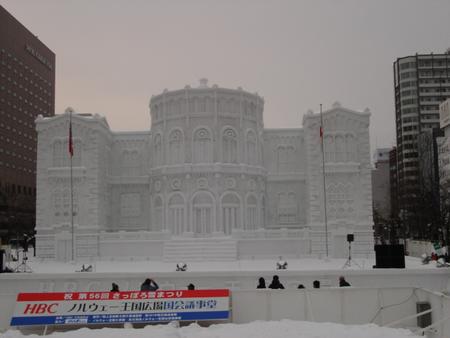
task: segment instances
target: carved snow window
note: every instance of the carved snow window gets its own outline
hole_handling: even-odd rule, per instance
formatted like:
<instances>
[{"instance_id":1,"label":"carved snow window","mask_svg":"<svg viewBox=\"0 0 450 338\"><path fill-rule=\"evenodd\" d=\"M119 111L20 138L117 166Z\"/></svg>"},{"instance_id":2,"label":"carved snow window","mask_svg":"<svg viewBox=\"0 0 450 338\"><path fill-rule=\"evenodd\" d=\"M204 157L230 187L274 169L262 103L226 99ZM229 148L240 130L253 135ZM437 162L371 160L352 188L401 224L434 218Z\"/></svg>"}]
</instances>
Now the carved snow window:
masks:
<instances>
[{"instance_id":1,"label":"carved snow window","mask_svg":"<svg viewBox=\"0 0 450 338\"><path fill-rule=\"evenodd\" d=\"M347 157L347 161L355 162L357 159L356 152L356 142L354 136L350 134L349 134L347 135L346 136L346 143Z\"/></svg>"},{"instance_id":2,"label":"carved snow window","mask_svg":"<svg viewBox=\"0 0 450 338\"><path fill-rule=\"evenodd\" d=\"M246 146L247 154L247 163L251 165L256 165L257 163L257 151L256 136L254 132L250 130L247 134L247 143L246 141L247 148Z\"/></svg>"},{"instance_id":3,"label":"carved snow window","mask_svg":"<svg viewBox=\"0 0 450 338\"><path fill-rule=\"evenodd\" d=\"M232 129L228 128L224 130L222 140L223 162L226 163L237 163L237 136L236 132Z\"/></svg>"},{"instance_id":4,"label":"carved snow window","mask_svg":"<svg viewBox=\"0 0 450 338\"><path fill-rule=\"evenodd\" d=\"M328 135L324 137L324 141L325 161L328 162L335 162L335 149L333 139L333 137L329 135Z\"/></svg>"},{"instance_id":5,"label":"carved snow window","mask_svg":"<svg viewBox=\"0 0 450 338\"><path fill-rule=\"evenodd\" d=\"M163 165L163 151L162 138L161 134L157 134L154 139L154 145L153 143L154 151L154 166L159 166Z\"/></svg>"},{"instance_id":6,"label":"carved snow window","mask_svg":"<svg viewBox=\"0 0 450 338\"><path fill-rule=\"evenodd\" d=\"M246 222L245 230L255 230L257 226L257 201L255 197L250 195L247 199Z\"/></svg>"},{"instance_id":7,"label":"carved snow window","mask_svg":"<svg viewBox=\"0 0 450 338\"><path fill-rule=\"evenodd\" d=\"M223 230L225 234L231 234L232 229L240 228L240 202L238 197L234 194L229 193L222 198L222 220Z\"/></svg>"},{"instance_id":8,"label":"carved snow window","mask_svg":"<svg viewBox=\"0 0 450 338\"><path fill-rule=\"evenodd\" d=\"M172 164L179 164L184 163L184 148L183 135L181 131L179 130L175 130L170 133L169 138L169 163Z\"/></svg>"},{"instance_id":9,"label":"carved snow window","mask_svg":"<svg viewBox=\"0 0 450 338\"><path fill-rule=\"evenodd\" d=\"M70 189L61 189L63 190L56 189L53 193L53 202L54 220L56 223L63 222L70 222L71 218L70 219L71 205L71 194ZM77 216L78 212L78 197L77 192L74 188L73 193L73 209L74 221L76 221L75 217Z\"/></svg>"},{"instance_id":10,"label":"carved snow window","mask_svg":"<svg viewBox=\"0 0 450 338\"><path fill-rule=\"evenodd\" d=\"M212 137L209 131L205 128L201 128L196 131L194 135L193 150L193 163L209 163L213 162L213 148Z\"/></svg>"},{"instance_id":11,"label":"carved snow window","mask_svg":"<svg viewBox=\"0 0 450 338\"><path fill-rule=\"evenodd\" d=\"M154 231L161 231L162 229L163 217L163 204L162 199L160 196L156 196L153 203L153 222L152 227Z\"/></svg>"},{"instance_id":12,"label":"carved snow window","mask_svg":"<svg viewBox=\"0 0 450 338\"><path fill-rule=\"evenodd\" d=\"M291 145L282 145L277 147L277 168L279 173L293 172L295 169L295 157L296 159L295 148Z\"/></svg>"},{"instance_id":13,"label":"carved snow window","mask_svg":"<svg viewBox=\"0 0 450 338\"><path fill-rule=\"evenodd\" d=\"M206 97L205 100L206 112L213 112L215 111L214 102L212 98L208 97Z\"/></svg>"},{"instance_id":14,"label":"carved snow window","mask_svg":"<svg viewBox=\"0 0 450 338\"><path fill-rule=\"evenodd\" d=\"M64 162L64 155L63 151L64 143L62 140L55 140L53 144L53 165L56 167L61 167ZM68 153L68 148L67 151Z\"/></svg>"},{"instance_id":15,"label":"carved snow window","mask_svg":"<svg viewBox=\"0 0 450 338\"><path fill-rule=\"evenodd\" d=\"M218 112L223 113L227 112L226 111L226 106L225 99L223 99L219 98L217 101L218 108Z\"/></svg>"},{"instance_id":16,"label":"carved snow window","mask_svg":"<svg viewBox=\"0 0 450 338\"><path fill-rule=\"evenodd\" d=\"M198 234L208 234L212 232L213 220L213 214L214 202L212 198L209 194L203 192L194 197L193 204L193 231Z\"/></svg>"},{"instance_id":17,"label":"carved snow window","mask_svg":"<svg viewBox=\"0 0 450 338\"><path fill-rule=\"evenodd\" d=\"M57 223L61 221L62 211L62 195L61 191L57 189L53 193L53 203L54 215L54 219L55 223Z\"/></svg>"},{"instance_id":18,"label":"carved snow window","mask_svg":"<svg viewBox=\"0 0 450 338\"><path fill-rule=\"evenodd\" d=\"M265 223L266 211L266 207L265 198L266 197L262 196L261 201L260 218L260 224L262 228L265 228Z\"/></svg>"},{"instance_id":19,"label":"carved snow window","mask_svg":"<svg viewBox=\"0 0 450 338\"><path fill-rule=\"evenodd\" d=\"M233 102L232 112L236 114L239 114L240 112L240 105L239 101L235 100Z\"/></svg>"},{"instance_id":20,"label":"carved snow window","mask_svg":"<svg viewBox=\"0 0 450 338\"><path fill-rule=\"evenodd\" d=\"M122 154L121 164L122 170L122 175L127 176L139 176L140 174L140 165L139 154L137 150L125 150Z\"/></svg>"},{"instance_id":21,"label":"carved snow window","mask_svg":"<svg viewBox=\"0 0 450 338\"><path fill-rule=\"evenodd\" d=\"M185 223L185 216L184 212L185 204L183 196L180 194L176 194L171 197L169 201L169 223L170 229L173 235L181 235L185 231L184 227Z\"/></svg>"},{"instance_id":22,"label":"carved snow window","mask_svg":"<svg viewBox=\"0 0 450 338\"><path fill-rule=\"evenodd\" d=\"M140 197L141 197L139 193L128 193L124 194L121 194L120 199L120 213L122 217L135 217L140 216L141 212L141 204Z\"/></svg>"},{"instance_id":23,"label":"carved snow window","mask_svg":"<svg viewBox=\"0 0 450 338\"><path fill-rule=\"evenodd\" d=\"M247 101L243 101L242 104L242 110L244 115L247 115L248 113L248 105Z\"/></svg>"},{"instance_id":24,"label":"carved snow window","mask_svg":"<svg viewBox=\"0 0 450 338\"><path fill-rule=\"evenodd\" d=\"M154 105L153 110L153 116L155 120L158 120L159 118L159 107L158 105Z\"/></svg>"},{"instance_id":25,"label":"carved snow window","mask_svg":"<svg viewBox=\"0 0 450 338\"><path fill-rule=\"evenodd\" d=\"M343 136L341 135L339 135L335 137L336 151L336 162L345 162L346 160L345 141Z\"/></svg>"},{"instance_id":26,"label":"carved snow window","mask_svg":"<svg viewBox=\"0 0 450 338\"><path fill-rule=\"evenodd\" d=\"M64 139L59 139L54 141L53 146L53 167L70 167L70 162L69 143L68 138ZM81 155L82 149L81 144L81 140L77 139L72 139L73 149L72 166L76 167L81 165Z\"/></svg>"},{"instance_id":27,"label":"carved snow window","mask_svg":"<svg viewBox=\"0 0 450 338\"><path fill-rule=\"evenodd\" d=\"M251 118L256 118L256 105L252 102L250 105L250 114Z\"/></svg>"},{"instance_id":28,"label":"carved snow window","mask_svg":"<svg viewBox=\"0 0 450 338\"><path fill-rule=\"evenodd\" d=\"M199 101L199 112L202 112L203 113L207 111L206 106L206 98L201 98Z\"/></svg>"},{"instance_id":29,"label":"carved snow window","mask_svg":"<svg viewBox=\"0 0 450 338\"><path fill-rule=\"evenodd\" d=\"M341 183L332 183L327 186L327 214L330 219L341 219L349 217L354 213L354 206L353 208L354 200L352 190L352 185L349 183L345 184Z\"/></svg>"},{"instance_id":30,"label":"carved snow window","mask_svg":"<svg viewBox=\"0 0 450 338\"><path fill-rule=\"evenodd\" d=\"M292 192L287 193L280 193L278 201L278 218L279 224L295 224L297 221L297 210L298 212L296 194Z\"/></svg>"}]
</instances>

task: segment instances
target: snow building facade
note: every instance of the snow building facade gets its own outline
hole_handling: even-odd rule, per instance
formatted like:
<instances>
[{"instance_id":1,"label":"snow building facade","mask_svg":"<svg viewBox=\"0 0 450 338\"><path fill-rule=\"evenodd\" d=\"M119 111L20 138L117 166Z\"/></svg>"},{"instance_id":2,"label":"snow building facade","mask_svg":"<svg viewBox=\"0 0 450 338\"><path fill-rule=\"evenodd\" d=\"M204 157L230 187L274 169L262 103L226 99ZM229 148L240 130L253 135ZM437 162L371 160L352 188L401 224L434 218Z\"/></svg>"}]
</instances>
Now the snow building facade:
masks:
<instances>
[{"instance_id":1,"label":"snow building facade","mask_svg":"<svg viewBox=\"0 0 450 338\"><path fill-rule=\"evenodd\" d=\"M354 255L371 255L373 250L370 149L369 144L369 111L359 112L344 108L337 103L323 114L326 203L328 237L325 236L325 217L321 142L320 135L320 115L309 112L303 117L303 128L279 129L265 129L263 122L264 98L240 89L235 90L208 86L204 79L198 88L185 87L181 90L165 92L150 99L151 126L148 132L112 132L105 118L98 115L72 113L72 194L70 187L69 112L53 117L39 117L36 122L38 134L37 167L37 201L36 230L37 256L50 259L71 260L73 244L74 257L137 257L171 261L210 260L233 260L245 258L282 258L325 255L327 238L329 256L347 257L346 234L355 234ZM71 225L71 198L73 192L73 229Z\"/></svg>"}]
</instances>

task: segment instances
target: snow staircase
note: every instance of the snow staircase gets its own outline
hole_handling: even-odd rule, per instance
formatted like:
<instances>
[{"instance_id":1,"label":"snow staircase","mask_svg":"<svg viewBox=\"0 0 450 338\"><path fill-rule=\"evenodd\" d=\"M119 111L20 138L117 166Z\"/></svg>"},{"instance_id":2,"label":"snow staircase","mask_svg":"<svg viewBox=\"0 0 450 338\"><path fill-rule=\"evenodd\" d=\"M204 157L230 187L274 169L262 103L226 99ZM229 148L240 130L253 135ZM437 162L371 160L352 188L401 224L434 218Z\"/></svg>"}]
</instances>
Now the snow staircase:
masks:
<instances>
[{"instance_id":1,"label":"snow staircase","mask_svg":"<svg viewBox=\"0 0 450 338\"><path fill-rule=\"evenodd\" d=\"M208 238L184 238L182 239L176 239L165 242L163 250L163 260L167 262L180 262L203 261L235 261L237 258L237 241L230 239Z\"/></svg>"}]
</instances>

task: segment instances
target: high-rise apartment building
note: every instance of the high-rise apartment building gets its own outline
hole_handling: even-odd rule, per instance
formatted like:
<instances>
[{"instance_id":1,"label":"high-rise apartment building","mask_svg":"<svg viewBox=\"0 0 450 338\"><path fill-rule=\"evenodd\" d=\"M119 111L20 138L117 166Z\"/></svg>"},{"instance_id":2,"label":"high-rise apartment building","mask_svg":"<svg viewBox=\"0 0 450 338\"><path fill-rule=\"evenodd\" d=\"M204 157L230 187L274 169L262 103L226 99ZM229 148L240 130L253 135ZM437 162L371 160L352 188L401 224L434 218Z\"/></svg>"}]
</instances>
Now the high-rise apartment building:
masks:
<instances>
[{"instance_id":1,"label":"high-rise apartment building","mask_svg":"<svg viewBox=\"0 0 450 338\"><path fill-rule=\"evenodd\" d=\"M391 211L390 190L390 176L389 155L392 148L380 148L375 150L374 157L374 165L375 167L372 171L372 200L374 213L385 220L387 220L390 216Z\"/></svg>"},{"instance_id":2,"label":"high-rise apartment building","mask_svg":"<svg viewBox=\"0 0 450 338\"><path fill-rule=\"evenodd\" d=\"M394 217L398 216L399 211L398 204L398 181L397 158L397 151L396 147L393 147L389 154L390 179L390 198L391 206L390 208L391 212L391 216Z\"/></svg>"},{"instance_id":3,"label":"high-rise apartment building","mask_svg":"<svg viewBox=\"0 0 450 338\"><path fill-rule=\"evenodd\" d=\"M37 135L35 128L35 120L38 115L53 116L55 103L55 54L31 32L12 16L4 7L0 6L0 237L8 232L23 232L24 228L28 229L33 226L35 215L36 167L36 157Z\"/></svg>"},{"instance_id":4,"label":"high-rise apartment building","mask_svg":"<svg viewBox=\"0 0 450 338\"><path fill-rule=\"evenodd\" d=\"M395 94L395 107L397 146L398 194L398 206L403 218L415 219L414 215L417 211L418 200L420 195L419 178L419 172L418 135L424 131L439 127L439 104L450 96L450 55L448 51L442 54L419 54L399 58L393 63Z\"/></svg>"},{"instance_id":5,"label":"high-rise apartment building","mask_svg":"<svg viewBox=\"0 0 450 338\"><path fill-rule=\"evenodd\" d=\"M375 150L373 159L374 161L374 168L372 171L372 194L373 214L375 231L375 235L387 240L387 235L384 230L386 224L390 218L391 214L391 203L390 198L391 194L390 187L390 163L389 161L391 148L379 148Z\"/></svg>"}]
</instances>

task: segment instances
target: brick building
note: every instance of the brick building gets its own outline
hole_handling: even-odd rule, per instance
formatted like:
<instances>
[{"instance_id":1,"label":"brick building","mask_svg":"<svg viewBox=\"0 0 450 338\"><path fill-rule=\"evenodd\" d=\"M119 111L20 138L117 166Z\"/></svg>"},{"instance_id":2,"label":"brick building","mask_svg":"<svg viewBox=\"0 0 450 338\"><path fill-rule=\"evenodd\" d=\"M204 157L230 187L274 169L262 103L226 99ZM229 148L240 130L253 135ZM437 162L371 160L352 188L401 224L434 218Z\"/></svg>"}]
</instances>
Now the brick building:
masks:
<instances>
[{"instance_id":1,"label":"brick building","mask_svg":"<svg viewBox=\"0 0 450 338\"><path fill-rule=\"evenodd\" d=\"M11 233L19 234L33 230L35 221L36 163L37 134L35 128L35 119L40 114L44 116L53 116L55 103L55 54L31 32L11 15L4 7L0 6L0 237L10 237Z\"/></svg>"}]
</instances>

